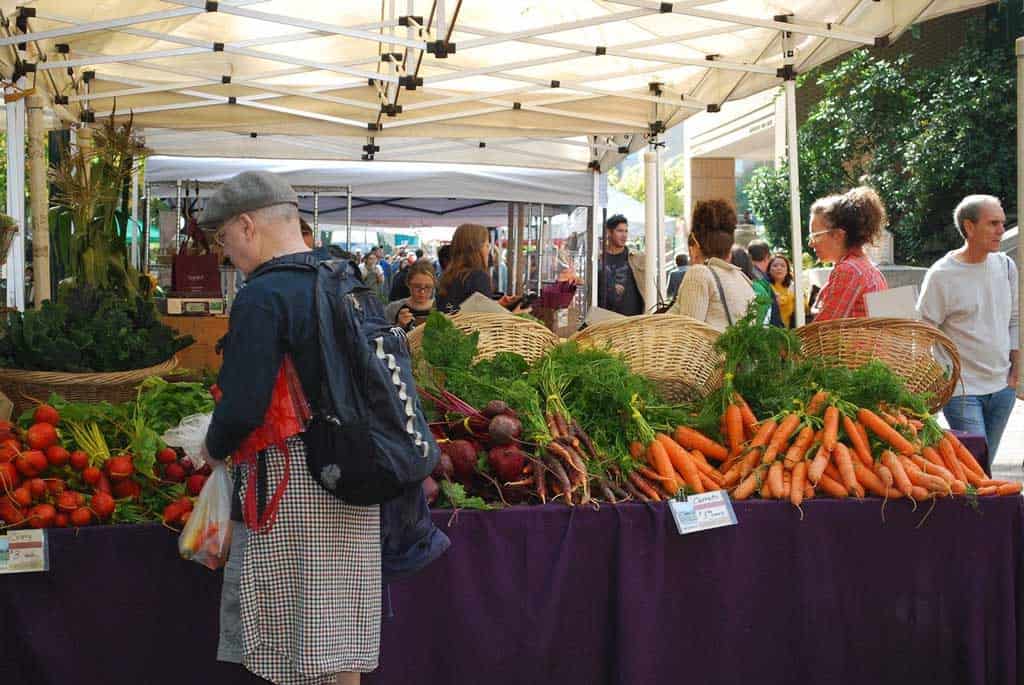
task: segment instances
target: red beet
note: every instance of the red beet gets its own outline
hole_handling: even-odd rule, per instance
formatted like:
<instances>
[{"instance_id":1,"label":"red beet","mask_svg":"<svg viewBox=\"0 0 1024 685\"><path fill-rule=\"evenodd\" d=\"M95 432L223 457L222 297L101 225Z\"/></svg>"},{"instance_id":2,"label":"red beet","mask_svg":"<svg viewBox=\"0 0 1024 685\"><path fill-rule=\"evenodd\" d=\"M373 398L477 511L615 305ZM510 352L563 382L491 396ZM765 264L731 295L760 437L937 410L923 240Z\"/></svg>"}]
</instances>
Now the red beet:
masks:
<instances>
[{"instance_id":1,"label":"red beet","mask_svg":"<svg viewBox=\"0 0 1024 685\"><path fill-rule=\"evenodd\" d=\"M200 493L206 480L205 476L198 474L194 474L187 479L186 486L187 490L191 496L198 496Z\"/></svg>"},{"instance_id":2,"label":"red beet","mask_svg":"<svg viewBox=\"0 0 1024 685\"><path fill-rule=\"evenodd\" d=\"M182 508L182 510L187 512L193 510L193 502L188 496L183 496L174 501Z\"/></svg>"},{"instance_id":3,"label":"red beet","mask_svg":"<svg viewBox=\"0 0 1024 685\"><path fill-rule=\"evenodd\" d=\"M15 424L8 420L0 420L0 433L14 433L16 429Z\"/></svg>"},{"instance_id":4,"label":"red beet","mask_svg":"<svg viewBox=\"0 0 1024 685\"><path fill-rule=\"evenodd\" d=\"M506 413L509 409L509 407L507 403L501 400L492 400L482 409L481 413L488 418L493 418L498 415Z\"/></svg>"},{"instance_id":5,"label":"red beet","mask_svg":"<svg viewBox=\"0 0 1024 685\"><path fill-rule=\"evenodd\" d=\"M54 467L61 467L68 463L70 456L69 452L63 447L58 445L54 445L47 448L45 453L49 464Z\"/></svg>"},{"instance_id":6,"label":"red beet","mask_svg":"<svg viewBox=\"0 0 1024 685\"><path fill-rule=\"evenodd\" d=\"M110 458L106 463L107 474L113 479L126 478L132 475L134 468L132 462L131 457L126 455L121 455Z\"/></svg>"},{"instance_id":7,"label":"red beet","mask_svg":"<svg viewBox=\"0 0 1024 685\"><path fill-rule=\"evenodd\" d=\"M422 488L428 505L432 504L437 500L440 489L437 482L433 478L428 476L423 482Z\"/></svg>"},{"instance_id":8,"label":"red beet","mask_svg":"<svg viewBox=\"0 0 1024 685\"><path fill-rule=\"evenodd\" d=\"M75 510L70 516L70 521L73 526L80 527L89 525L92 521L93 515L91 510L85 507L82 507Z\"/></svg>"},{"instance_id":9,"label":"red beet","mask_svg":"<svg viewBox=\"0 0 1024 685\"><path fill-rule=\"evenodd\" d=\"M141 493L141 486L136 481L129 479L122 479L115 482L112 487L112 494L115 499L137 498Z\"/></svg>"},{"instance_id":10,"label":"red beet","mask_svg":"<svg viewBox=\"0 0 1024 685\"><path fill-rule=\"evenodd\" d=\"M102 475L102 473L98 467L90 466L84 469L82 473L82 479L87 485L94 486L99 482Z\"/></svg>"},{"instance_id":11,"label":"red beet","mask_svg":"<svg viewBox=\"0 0 1024 685\"><path fill-rule=\"evenodd\" d=\"M465 483L472 479L475 472L477 457L477 451L473 444L466 440L454 440L443 445L442 450L450 457L453 467L454 474L457 479Z\"/></svg>"},{"instance_id":12,"label":"red beet","mask_svg":"<svg viewBox=\"0 0 1024 685\"><path fill-rule=\"evenodd\" d=\"M0 462L0 493L4 492L9 489L13 489L19 486L21 482L21 477L13 463L7 462Z\"/></svg>"},{"instance_id":13,"label":"red beet","mask_svg":"<svg viewBox=\"0 0 1024 685\"><path fill-rule=\"evenodd\" d=\"M34 528L48 528L54 525L57 513L55 508L49 504L38 504L29 511L29 525Z\"/></svg>"},{"instance_id":14,"label":"red beet","mask_svg":"<svg viewBox=\"0 0 1024 685\"><path fill-rule=\"evenodd\" d=\"M112 489L111 487L111 483L106 474L101 472L99 480L94 487L94 491L98 492L102 492L110 494Z\"/></svg>"},{"instance_id":15,"label":"red beet","mask_svg":"<svg viewBox=\"0 0 1024 685\"><path fill-rule=\"evenodd\" d=\"M486 437L489 423L489 420L483 416L475 416L449 422L449 432L454 436L462 438L473 438L480 439Z\"/></svg>"},{"instance_id":16,"label":"red beet","mask_svg":"<svg viewBox=\"0 0 1024 685\"><path fill-rule=\"evenodd\" d=\"M22 453L17 456L15 460L15 465L20 473L27 478L32 478L40 474L47 468L48 464L46 457L43 453L37 450L31 450Z\"/></svg>"},{"instance_id":17,"label":"red beet","mask_svg":"<svg viewBox=\"0 0 1024 685\"><path fill-rule=\"evenodd\" d=\"M31 493L27 487L23 486L12 491L11 496L15 503L20 506L25 507L29 506L32 501L32 497Z\"/></svg>"},{"instance_id":18,"label":"red beet","mask_svg":"<svg viewBox=\"0 0 1024 685\"><path fill-rule=\"evenodd\" d=\"M454 467L451 457L443 451L440 454L438 463L431 475L438 480L444 479L450 481L454 474Z\"/></svg>"},{"instance_id":19,"label":"red beet","mask_svg":"<svg viewBox=\"0 0 1024 685\"><path fill-rule=\"evenodd\" d=\"M56 429L52 424L46 423L36 423L29 428L26 434L26 441L31 448L35 450L43 450L52 445L56 444L59 438Z\"/></svg>"},{"instance_id":20,"label":"red beet","mask_svg":"<svg viewBox=\"0 0 1024 685\"><path fill-rule=\"evenodd\" d=\"M44 423L56 426L59 424L60 418L59 414L55 408L47 404L42 404L37 407L33 416L35 423Z\"/></svg>"},{"instance_id":21,"label":"red beet","mask_svg":"<svg viewBox=\"0 0 1024 685\"><path fill-rule=\"evenodd\" d=\"M104 519L110 516L114 511L116 505L112 496L105 492L101 491L94 493L91 502L91 508L100 519Z\"/></svg>"},{"instance_id":22,"label":"red beet","mask_svg":"<svg viewBox=\"0 0 1024 685\"><path fill-rule=\"evenodd\" d=\"M33 499L38 500L42 499L46 495L47 489L46 482L40 478L32 478L26 483L27 487L33 498Z\"/></svg>"},{"instance_id":23,"label":"red beet","mask_svg":"<svg viewBox=\"0 0 1024 685\"><path fill-rule=\"evenodd\" d=\"M506 445L516 442L520 437L522 429L521 423L516 419L505 414L500 414L491 419L488 429L489 436L492 443L499 446Z\"/></svg>"},{"instance_id":24,"label":"red beet","mask_svg":"<svg viewBox=\"0 0 1024 685\"><path fill-rule=\"evenodd\" d=\"M170 447L165 447L158 452L156 456L158 462L162 464L169 464L177 461L178 456L175 450Z\"/></svg>"},{"instance_id":25,"label":"red beet","mask_svg":"<svg viewBox=\"0 0 1024 685\"><path fill-rule=\"evenodd\" d=\"M58 509L63 512L70 513L76 510L80 505L78 498L79 493L77 493L70 491L66 491L58 495L56 502Z\"/></svg>"},{"instance_id":26,"label":"red beet","mask_svg":"<svg viewBox=\"0 0 1024 685\"><path fill-rule=\"evenodd\" d=\"M57 496L64 492L66 485L64 480L57 478L48 478L46 481L47 490L50 495Z\"/></svg>"},{"instance_id":27,"label":"red beet","mask_svg":"<svg viewBox=\"0 0 1024 685\"><path fill-rule=\"evenodd\" d=\"M520 480L522 470L526 464L527 456L517 447L513 445L494 447L488 452L488 462L491 469L501 483L512 482Z\"/></svg>"},{"instance_id":28,"label":"red beet","mask_svg":"<svg viewBox=\"0 0 1024 685\"><path fill-rule=\"evenodd\" d=\"M165 479L174 482L181 482L185 480L186 474L184 469L180 463L176 462L167 465L165 471Z\"/></svg>"},{"instance_id":29,"label":"red beet","mask_svg":"<svg viewBox=\"0 0 1024 685\"><path fill-rule=\"evenodd\" d=\"M212 468L209 463L205 463L201 468L196 471L199 475L209 477L212 473Z\"/></svg>"},{"instance_id":30,"label":"red beet","mask_svg":"<svg viewBox=\"0 0 1024 685\"><path fill-rule=\"evenodd\" d=\"M9 445L5 444L0 447L0 463L4 463L13 462L20 450Z\"/></svg>"},{"instance_id":31,"label":"red beet","mask_svg":"<svg viewBox=\"0 0 1024 685\"><path fill-rule=\"evenodd\" d=\"M64 528L68 527L70 519L68 514L57 512L55 519L54 527L59 528Z\"/></svg>"},{"instance_id":32,"label":"red beet","mask_svg":"<svg viewBox=\"0 0 1024 685\"><path fill-rule=\"evenodd\" d=\"M178 462L184 470L186 475L191 475L195 472L195 468L191 461L187 459L183 459Z\"/></svg>"}]
</instances>

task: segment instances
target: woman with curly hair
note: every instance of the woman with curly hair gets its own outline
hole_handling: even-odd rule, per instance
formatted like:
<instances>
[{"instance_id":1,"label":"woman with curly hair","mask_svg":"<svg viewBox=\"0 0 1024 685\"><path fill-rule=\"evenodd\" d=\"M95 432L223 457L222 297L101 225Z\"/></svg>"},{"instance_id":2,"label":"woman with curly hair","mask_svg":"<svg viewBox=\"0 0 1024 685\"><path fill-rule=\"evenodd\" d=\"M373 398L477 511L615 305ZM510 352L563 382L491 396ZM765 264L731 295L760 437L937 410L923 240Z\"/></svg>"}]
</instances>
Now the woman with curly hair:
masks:
<instances>
[{"instance_id":1,"label":"woman with curly hair","mask_svg":"<svg viewBox=\"0 0 1024 685\"><path fill-rule=\"evenodd\" d=\"M739 267L730 262L736 224L736 213L730 204L723 200L698 201L693 211L692 229L689 240L691 259L694 265L689 268L680 285L676 300L669 313L689 316L706 323L721 331L745 315L750 304L756 297L750 280Z\"/></svg>"},{"instance_id":2,"label":"woman with curly hair","mask_svg":"<svg viewBox=\"0 0 1024 685\"><path fill-rule=\"evenodd\" d=\"M865 296L869 293L887 290L888 285L884 276L865 254L863 248L879 238L887 221L886 210L877 193L869 187L857 187L841 195L834 195L817 200L811 207L809 243L821 262L832 262L834 266L827 283L817 297L814 322L842 318L867 317Z\"/></svg>"}]
</instances>

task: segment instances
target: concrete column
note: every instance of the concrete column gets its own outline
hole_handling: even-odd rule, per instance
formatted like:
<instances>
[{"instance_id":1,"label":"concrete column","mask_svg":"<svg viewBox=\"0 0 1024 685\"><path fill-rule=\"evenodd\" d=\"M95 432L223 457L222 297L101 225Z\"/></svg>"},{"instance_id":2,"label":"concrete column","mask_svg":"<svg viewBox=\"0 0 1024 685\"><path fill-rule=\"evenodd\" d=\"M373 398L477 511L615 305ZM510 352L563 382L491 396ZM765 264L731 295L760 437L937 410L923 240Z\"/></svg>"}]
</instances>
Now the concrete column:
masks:
<instances>
[{"instance_id":1,"label":"concrete column","mask_svg":"<svg viewBox=\"0 0 1024 685\"><path fill-rule=\"evenodd\" d=\"M796 323L798 327L804 325L805 319L803 288L803 260L799 176L798 145L796 115L795 80L791 79L784 82L787 118L787 140L790 194L791 237L794 274L794 286L796 302Z\"/></svg>"}]
</instances>

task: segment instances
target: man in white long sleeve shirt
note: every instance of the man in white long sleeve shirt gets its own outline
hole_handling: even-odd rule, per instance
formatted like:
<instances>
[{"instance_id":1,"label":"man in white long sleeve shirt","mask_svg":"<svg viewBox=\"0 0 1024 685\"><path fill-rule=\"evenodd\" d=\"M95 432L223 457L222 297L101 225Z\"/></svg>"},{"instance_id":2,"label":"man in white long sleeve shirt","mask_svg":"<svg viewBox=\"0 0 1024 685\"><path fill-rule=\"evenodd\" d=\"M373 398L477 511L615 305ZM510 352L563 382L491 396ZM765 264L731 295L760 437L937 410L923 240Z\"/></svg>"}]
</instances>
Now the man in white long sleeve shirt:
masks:
<instances>
[{"instance_id":1,"label":"man in white long sleeve shirt","mask_svg":"<svg viewBox=\"0 0 1024 685\"><path fill-rule=\"evenodd\" d=\"M998 199L988 195L971 195L962 200L954 212L954 220L965 241L964 246L947 254L931 267L925 277L917 307L923 319L944 331L957 346L962 364L962 385L943 411L952 429L985 434L993 460L1014 404L1019 372L1018 274L1014 262L1000 251L1002 237L1005 231L1005 214Z\"/></svg>"}]
</instances>

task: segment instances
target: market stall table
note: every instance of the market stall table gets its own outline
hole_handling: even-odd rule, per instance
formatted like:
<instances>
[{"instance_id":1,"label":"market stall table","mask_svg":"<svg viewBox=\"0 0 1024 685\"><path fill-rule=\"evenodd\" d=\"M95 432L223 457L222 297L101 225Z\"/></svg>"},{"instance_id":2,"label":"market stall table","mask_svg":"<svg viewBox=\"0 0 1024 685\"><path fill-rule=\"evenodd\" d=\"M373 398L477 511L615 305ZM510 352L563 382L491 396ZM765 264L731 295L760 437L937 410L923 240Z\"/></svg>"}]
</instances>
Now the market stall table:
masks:
<instances>
[{"instance_id":1,"label":"market stall table","mask_svg":"<svg viewBox=\"0 0 1024 685\"><path fill-rule=\"evenodd\" d=\"M789 504L772 501L737 502L738 526L679 537L665 505L632 504L572 509L558 504L490 512L433 513L452 538L452 550L419 576L391 587L396 618L384 626L380 672L363 680L370 685L558 683L562 685L647 684L681 678L700 683L768 682L1017 684L1020 675L1024 498L986 498L975 509L962 499L939 501L926 519L927 505L913 512L907 502L889 502L882 521L880 500L806 501L803 521ZM51 531L50 572L4 577L0 584L0 683L119 683L236 685L263 682L236 667L215 662L220 575L178 558L175 537L158 525Z\"/></svg>"}]
</instances>

